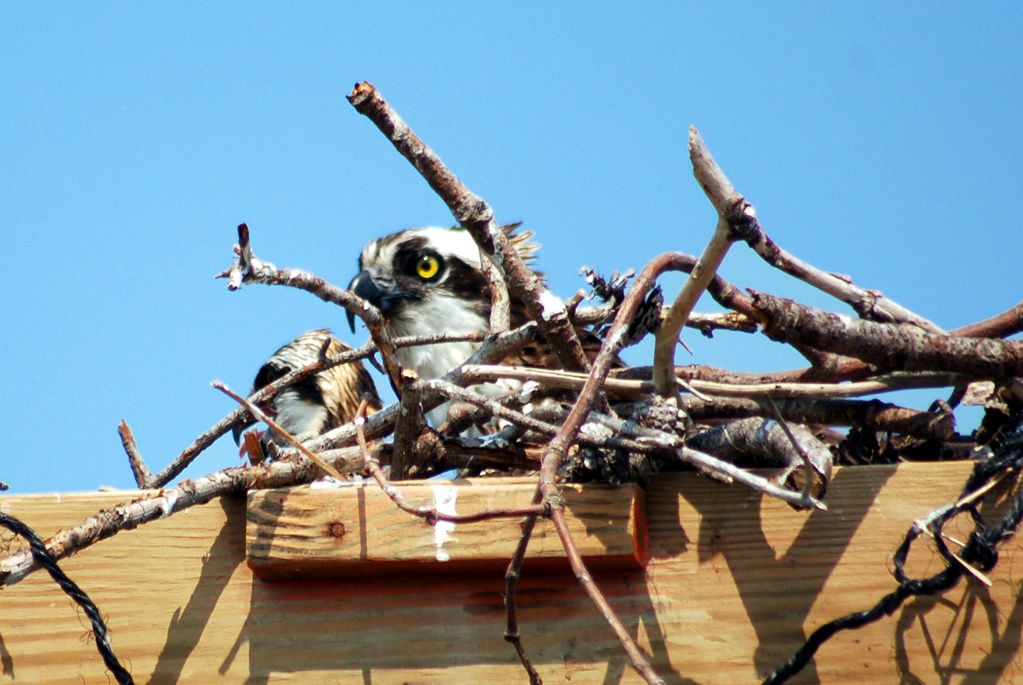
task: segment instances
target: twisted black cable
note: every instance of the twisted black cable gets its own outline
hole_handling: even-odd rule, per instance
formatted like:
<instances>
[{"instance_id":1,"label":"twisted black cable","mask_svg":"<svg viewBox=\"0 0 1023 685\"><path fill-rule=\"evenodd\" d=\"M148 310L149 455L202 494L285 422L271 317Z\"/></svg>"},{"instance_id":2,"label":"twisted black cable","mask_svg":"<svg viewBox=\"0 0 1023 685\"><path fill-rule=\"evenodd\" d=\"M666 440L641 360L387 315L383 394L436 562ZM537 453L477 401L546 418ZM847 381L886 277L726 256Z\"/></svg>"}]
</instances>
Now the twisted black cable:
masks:
<instances>
[{"instance_id":1,"label":"twisted black cable","mask_svg":"<svg viewBox=\"0 0 1023 685\"><path fill-rule=\"evenodd\" d=\"M927 579L908 579L905 573L904 566L913 542L925 530L917 525L912 526L893 556L894 574L900 585L892 592L886 595L870 609L846 615L821 626L812 633L792 657L765 680L763 685L780 685L803 669L809 662L823 643L842 630L858 628L892 614L910 597L944 592L956 585L965 572L960 561L952 556L941 535L941 529L946 523L963 511L969 511L976 526L959 557L967 563L975 563L986 573L996 565L998 558L997 545L1014 533L1023 519L1023 488L1014 495L1008 510L996 526L989 528L975 503L949 506L937 512L927 526L934 534L935 546L947 565L945 569ZM973 492L1007 469L1019 469L1023 464L1023 419L1019 419L1011 435L992 457L976 464L962 491L959 500Z\"/></svg>"},{"instance_id":2,"label":"twisted black cable","mask_svg":"<svg viewBox=\"0 0 1023 685\"><path fill-rule=\"evenodd\" d=\"M50 575L63 591L81 607L90 620L96 641L96 646L107 667L113 674L120 685L135 685L131 675L122 665L114 654L107 635L107 628L99 610L85 592L61 570L46 548L45 544L31 528L19 520L7 514L0 512L0 525L27 540L34 558Z\"/></svg>"}]
</instances>

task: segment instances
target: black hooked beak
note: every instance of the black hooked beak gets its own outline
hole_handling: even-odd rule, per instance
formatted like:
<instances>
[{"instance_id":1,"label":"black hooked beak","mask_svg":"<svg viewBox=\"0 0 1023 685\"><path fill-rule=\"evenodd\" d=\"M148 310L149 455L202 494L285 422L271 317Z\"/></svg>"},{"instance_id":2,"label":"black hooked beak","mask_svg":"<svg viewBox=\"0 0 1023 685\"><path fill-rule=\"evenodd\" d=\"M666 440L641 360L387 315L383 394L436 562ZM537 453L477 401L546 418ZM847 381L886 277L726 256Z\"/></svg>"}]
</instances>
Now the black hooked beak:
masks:
<instances>
[{"instance_id":1,"label":"black hooked beak","mask_svg":"<svg viewBox=\"0 0 1023 685\"><path fill-rule=\"evenodd\" d=\"M232 428L232 436L236 445L240 445L241 436L246 429L254 423L255 422L244 424L236 423Z\"/></svg>"},{"instance_id":2,"label":"black hooked beak","mask_svg":"<svg viewBox=\"0 0 1023 685\"><path fill-rule=\"evenodd\" d=\"M250 417L249 419L244 422L237 422L232 428L232 436L236 445L241 445L241 438L243 434L247 429L256 424L256 420Z\"/></svg>"},{"instance_id":3,"label":"black hooked beak","mask_svg":"<svg viewBox=\"0 0 1023 685\"><path fill-rule=\"evenodd\" d=\"M381 288L368 271L363 270L353 279L349 286L349 290L379 309L381 314L385 316L394 310L397 304L407 297L393 288ZM350 311L346 312L348 322L353 333L355 332L355 315Z\"/></svg>"}]
</instances>

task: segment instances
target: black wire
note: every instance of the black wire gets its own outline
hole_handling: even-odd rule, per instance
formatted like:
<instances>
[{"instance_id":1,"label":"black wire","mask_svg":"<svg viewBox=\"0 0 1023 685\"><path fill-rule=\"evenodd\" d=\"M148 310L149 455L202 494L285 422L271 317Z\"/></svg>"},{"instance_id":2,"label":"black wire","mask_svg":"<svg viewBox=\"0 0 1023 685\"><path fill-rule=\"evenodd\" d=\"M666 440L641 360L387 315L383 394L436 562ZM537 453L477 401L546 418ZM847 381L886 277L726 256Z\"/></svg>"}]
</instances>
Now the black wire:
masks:
<instances>
[{"instance_id":1,"label":"black wire","mask_svg":"<svg viewBox=\"0 0 1023 685\"><path fill-rule=\"evenodd\" d=\"M998 558L997 545L1015 533L1023 517L1023 489L1016 493L1006 514L996 526L989 528L975 503L959 506L950 506L935 517L928 527L934 534L935 546L947 565L944 570L926 579L910 579L906 577L904 566L913 541L925 531L914 525L906 534L902 543L893 556L894 574L900 585L876 603L872 608L841 617L819 627L790 658L764 681L764 685L780 685L803 669L809 662L823 643L842 630L858 628L893 613L910 597L933 594L947 590L954 586L965 573L961 563L952 556L940 533L944 524L966 509L974 519L975 528L960 555L964 562L977 564L986 573L996 565ZM998 474L1008 469L1019 469L1023 464L1023 420L1019 420L1011 436L990 458L975 465L959 499L983 486Z\"/></svg>"},{"instance_id":2,"label":"black wire","mask_svg":"<svg viewBox=\"0 0 1023 685\"><path fill-rule=\"evenodd\" d=\"M131 675L122 665L114 654L107 635L107 628L99 610L85 592L61 570L46 548L45 544L31 528L19 520L7 514L0 512L0 524L28 541L34 558L50 575L63 591L81 607L91 622L96 642L96 646L107 667L113 674L120 685L135 685Z\"/></svg>"}]
</instances>

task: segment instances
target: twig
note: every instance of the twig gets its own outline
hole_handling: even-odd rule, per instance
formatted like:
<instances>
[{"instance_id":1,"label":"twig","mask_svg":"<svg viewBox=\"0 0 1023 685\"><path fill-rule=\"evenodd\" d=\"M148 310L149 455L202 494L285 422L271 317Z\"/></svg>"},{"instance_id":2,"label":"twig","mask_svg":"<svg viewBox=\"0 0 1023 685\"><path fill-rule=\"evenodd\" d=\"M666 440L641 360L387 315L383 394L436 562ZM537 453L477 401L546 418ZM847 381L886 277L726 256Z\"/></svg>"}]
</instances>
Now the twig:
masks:
<instances>
[{"instance_id":1,"label":"twig","mask_svg":"<svg viewBox=\"0 0 1023 685\"><path fill-rule=\"evenodd\" d=\"M726 482L738 482L764 494L779 499L799 508L817 508L826 511L826 506L818 500L779 486L762 477L715 457L685 446L680 436L651 430L642 434L637 433L635 439L614 434L604 437L578 431L574 441L590 446L620 448L640 453L649 453L659 450L672 450L678 459ZM454 398L485 407L498 417L520 426L545 434L557 436L562 428L505 407L495 400L456 386L442 379L423 381L423 389L431 394L439 394L446 399ZM615 428L621 432L629 432L620 422ZM597 416L592 410L589 416Z\"/></svg>"},{"instance_id":2,"label":"twig","mask_svg":"<svg viewBox=\"0 0 1023 685\"><path fill-rule=\"evenodd\" d=\"M490 467L508 471L516 470L533 471L538 467L542 453L542 448L535 445L511 445L503 448L466 446L460 438L443 438L431 431L422 434L417 442L416 449L417 454L429 457L423 461L435 462L438 467L465 469L471 466ZM394 444L381 444L381 461L384 461ZM409 477L416 477L423 472L416 470ZM331 454L329 449L322 454Z\"/></svg>"},{"instance_id":3,"label":"twig","mask_svg":"<svg viewBox=\"0 0 1023 685\"><path fill-rule=\"evenodd\" d=\"M691 313L685 325L703 330L717 328L754 332L758 329L751 299L741 290L716 273L707 284L707 291L717 303L733 312L721 314L709 314ZM596 307L579 307L573 311L572 320L578 324L588 324L603 323L612 319L618 308L608 304ZM691 274L698 262L697 258L684 253L674 253L673 269ZM662 308L661 319L666 319L671 308Z\"/></svg>"},{"instance_id":4,"label":"twig","mask_svg":"<svg viewBox=\"0 0 1023 685\"><path fill-rule=\"evenodd\" d=\"M693 391L716 397L743 398L759 398L770 395L775 398L810 398L853 397L914 388L937 388L957 385L965 380L964 376L952 373L939 372L935 373L891 374L878 377L874 380L849 383L822 383L768 382L764 383L718 382L687 378L686 383ZM463 368L463 380L473 382L505 378L523 380L531 380L547 387L577 389L585 384L586 374L535 368L467 363ZM604 390L624 396L647 396L653 389L652 381L615 378L605 379ZM634 376L642 373L642 369L631 369ZM680 368L680 376L685 375L686 369ZM750 377L763 378L758 375Z\"/></svg>"},{"instance_id":5,"label":"twig","mask_svg":"<svg viewBox=\"0 0 1023 685\"><path fill-rule=\"evenodd\" d=\"M496 263L493 246L499 229L493 218L493 213L484 200L471 192L444 164L433 150L420 139L405 121L369 82L359 82L346 98L357 111L370 119L404 157L414 166L449 207L460 225L468 229L481 250L481 268L491 288L492 304L490 319L491 330L496 333L507 331L510 321L510 310L506 284L500 272L492 268ZM485 244L490 245L490 249L484 249Z\"/></svg>"},{"instance_id":6,"label":"twig","mask_svg":"<svg viewBox=\"0 0 1023 685\"><path fill-rule=\"evenodd\" d=\"M592 407L597 395L607 378L612 363L624 345L629 324L642 302L661 274L670 270L682 270L691 263L689 256L676 253L667 253L657 256L647 264L634 281L606 335L605 340L570 415L559 434L549 447L550 463L547 476L552 476L557 464L563 459L568 446ZM674 362L670 361L667 368L672 388L670 396L675 396L677 387L674 372ZM670 356L673 360L676 331L672 335ZM703 285L704 289L714 275L712 270ZM657 375L657 362L655 361L655 376ZM655 377L655 388L660 387ZM661 332L670 325L664 324ZM553 477L548 481L553 485Z\"/></svg>"},{"instance_id":7,"label":"twig","mask_svg":"<svg viewBox=\"0 0 1023 685\"><path fill-rule=\"evenodd\" d=\"M238 422L244 420L250 414L245 407L240 406L202 434L179 454L173 461L150 480L148 487L163 487L179 474L203 451L232 428ZM366 359L378 350L374 344L369 344L334 356L323 362L317 361L290 372L251 395L248 399L258 405L267 401L286 388L308 377L337 365ZM482 347L480 352L491 351L496 357L532 339L536 328L535 324L527 324L497 339L486 351ZM479 334L443 335L396 338L393 342L396 347L425 345L464 340L483 340ZM393 420L393 415L389 414L378 417L373 423L374 430L382 433L390 427L386 420ZM345 444L350 445L355 443L354 431L349 431ZM328 442L323 448L342 446L340 441Z\"/></svg>"},{"instance_id":8,"label":"twig","mask_svg":"<svg viewBox=\"0 0 1023 685\"><path fill-rule=\"evenodd\" d=\"M481 425L493 418L493 413L483 407L457 401L450 404L445 418L437 427L437 432L442 435L459 436L472 427Z\"/></svg>"},{"instance_id":9,"label":"twig","mask_svg":"<svg viewBox=\"0 0 1023 685\"><path fill-rule=\"evenodd\" d=\"M538 418L546 413L546 409L539 409L527 414L515 410L505 406L500 402L476 392L455 385L442 379L423 381L423 387L430 395L437 394L448 399L455 399L485 409L488 414L504 420L521 428L552 436L558 433L559 425ZM591 411L589 419L608 422L613 428L613 435L601 436L581 432L576 441L594 447L604 447L628 449L640 452L648 452L655 449L674 449L682 444L673 436L655 431L645 431L639 426L627 426L611 417ZM568 415L556 409L550 409L562 419ZM640 439L656 439L656 442L641 443Z\"/></svg>"},{"instance_id":10,"label":"twig","mask_svg":"<svg viewBox=\"0 0 1023 685\"><path fill-rule=\"evenodd\" d=\"M136 482L140 489L145 489L149 487L153 479L151 473L146 465L140 452L130 427L126 420L122 419L118 426L118 432L121 438L122 444L128 457L130 466Z\"/></svg>"},{"instance_id":11,"label":"twig","mask_svg":"<svg viewBox=\"0 0 1023 685\"><path fill-rule=\"evenodd\" d=\"M478 342L482 343L485 339L486 335L479 333L468 333L450 334L445 333L436 335L422 336L408 336L391 339L395 348L426 346L451 342Z\"/></svg>"},{"instance_id":12,"label":"twig","mask_svg":"<svg viewBox=\"0 0 1023 685\"><path fill-rule=\"evenodd\" d=\"M997 338L1006 337L1023 329L1023 301L1008 310L988 319L958 327L949 331L949 335L981 338L988 337ZM836 360L826 367L805 369L799 371L785 372L786 379L779 376L778 380L852 380L865 377L874 371L870 365L858 359L844 357Z\"/></svg>"},{"instance_id":13,"label":"twig","mask_svg":"<svg viewBox=\"0 0 1023 685\"><path fill-rule=\"evenodd\" d=\"M518 625L517 610L517 588L529 542L538 517L536 514L526 516L521 523L521 532L518 544L506 570L505 577L505 588L506 626L504 638L508 642L512 644L529 679L530 685L541 685L542 681L522 644ZM539 488L534 495L533 504L540 504L542 497Z\"/></svg>"},{"instance_id":14,"label":"twig","mask_svg":"<svg viewBox=\"0 0 1023 685\"><path fill-rule=\"evenodd\" d=\"M861 316L888 321L911 323L933 333L944 333L939 327L876 291L868 291L854 285L848 280L820 270L794 257L777 246L763 230L751 205L736 191L704 145L694 127L690 129L690 151L696 177L719 214L718 231L724 232L723 222L728 222L732 238L740 238L746 242L768 263L851 305ZM654 380L659 392L667 391L669 382L668 341L666 332L663 337L658 337L659 355L655 355L655 371ZM822 371L828 368L851 364L851 359L810 359ZM812 352L803 348L797 348L804 352Z\"/></svg>"},{"instance_id":15,"label":"twig","mask_svg":"<svg viewBox=\"0 0 1023 685\"><path fill-rule=\"evenodd\" d=\"M720 330L735 332L756 333L759 328L755 320L740 312L710 313L692 312L685 323L687 327L697 329L706 337L712 337L713 332Z\"/></svg>"},{"instance_id":16,"label":"twig","mask_svg":"<svg viewBox=\"0 0 1023 685\"><path fill-rule=\"evenodd\" d=\"M479 259L481 271L490 286L491 302L491 308L489 316L489 330L493 333L506 332L510 327L510 321L511 303L507 286L498 268L490 256L483 249L479 248Z\"/></svg>"},{"instance_id":17,"label":"twig","mask_svg":"<svg viewBox=\"0 0 1023 685\"><path fill-rule=\"evenodd\" d=\"M529 322L511 331L488 337L478 349L466 360L466 364L481 363L503 358L533 338L537 329L536 322ZM334 429L308 442L309 448L315 451L356 444L356 432L354 426L350 423ZM394 404L368 417L365 428L367 435L372 438L381 437L392 429L399 412L398 405ZM436 398L425 399L423 405L424 411L428 411L441 403L442 399ZM442 376L440 380L452 381L458 378L461 367L457 367Z\"/></svg>"},{"instance_id":18,"label":"twig","mask_svg":"<svg viewBox=\"0 0 1023 685\"><path fill-rule=\"evenodd\" d=\"M965 337L983 337L1002 338L1023 331L1023 300L1009 309L991 318L955 329L950 333Z\"/></svg>"},{"instance_id":19,"label":"twig","mask_svg":"<svg viewBox=\"0 0 1023 685\"><path fill-rule=\"evenodd\" d=\"M684 447L678 450L677 454L680 459L705 471L717 473L735 482L743 484L750 488L781 500L801 509L813 508L823 511L827 511L827 506L816 498L805 493L800 493L778 486L763 478L746 470L695 449Z\"/></svg>"},{"instance_id":20,"label":"twig","mask_svg":"<svg viewBox=\"0 0 1023 685\"><path fill-rule=\"evenodd\" d=\"M731 185L704 145L695 128L690 128L690 148L695 175L721 217L730 217L729 221L735 225L736 214L741 213L742 230L735 231L734 236L743 239L760 256L771 265L849 304L862 316L886 321L911 323L933 333L943 333L938 326L875 291L869 291L856 286L846 279L813 267L780 248L763 230L755 213L745 200Z\"/></svg>"},{"instance_id":21,"label":"twig","mask_svg":"<svg viewBox=\"0 0 1023 685\"><path fill-rule=\"evenodd\" d=\"M755 215L753 208L735 190L703 144L695 128L691 126L689 136L689 151L696 177L718 211L719 218L711 238L699 260L674 302L667 317L655 337L653 381L656 391L664 398L678 398L678 388L674 376L674 354L679 335L696 303L711 281L735 238L734 227L739 220L747 222Z\"/></svg>"},{"instance_id":22,"label":"twig","mask_svg":"<svg viewBox=\"0 0 1023 685\"><path fill-rule=\"evenodd\" d=\"M943 329L927 319L911 311L875 290L867 290L857 286L848 280L818 269L783 250L765 233L758 221L742 237L763 259L773 266L827 293L848 304L861 316L868 319L894 323L908 323L930 332L938 334L944 333Z\"/></svg>"},{"instance_id":23,"label":"twig","mask_svg":"<svg viewBox=\"0 0 1023 685\"><path fill-rule=\"evenodd\" d=\"M543 282L522 260L496 221L491 207L457 178L444 164L436 153L419 138L372 84L361 81L347 97L356 111L370 119L395 147L417 170L446 204L460 225L466 228L481 250L503 272L504 280L494 277L490 284L497 292L506 283L511 292L524 302L532 320L538 323L542 334L565 367L570 370L586 370L589 365L563 302L548 291ZM507 329L507 313L494 314L501 302L495 297L491 323L494 333Z\"/></svg>"},{"instance_id":24,"label":"twig","mask_svg":"<svg viewBox=\"0 0 1023 685\"><path fill-rule=\"evenodd\" d=\"M803 426L792 427L786 422L777 405L769 395L765 399L770 408L777 425L782 429L792 449L797 452L805 471L805 479L803 485L804 498L812 492L817 496L823 498L829 481L833 462L833 456L827 446L817 439L810 430ZM784 477L794 476L797 466L790 460L789 466L784 473ZM820 488L813 489L814 475L818 476L820 483ZM795 432L798 428L799 438L797 439Z\"/></svg>"},{"instance_id":25,"label":"twig","mask_svg":"<svg viewBox=\"0 0 1023 685\"><path fill-rule=\"evenodd\" d=\"M589 573L576 547L567 522L563 505L552 508L551 517L565 550L574 574L596 607L624 647L634 666L644 680L651 685L663 685L664 681L654 670L646 656L635 642Z\"/></svg>"},{"instance_id":26,"label":"twig","mask_svg":"<svg viewBox=\"0 0 1023 685\"><path fill-rule=\"evenodd\" d=\"M486 409L488 414L529 430L533 430L543 434L552 435L556 433L558 429L556 425L537 419L531 416L507 407L499 401L468 389L463 388L443 378L422 381L422 388L428 396L440 397L446 400L453 399Z\"/></svg>"},{"instance_id":27,"label":"twig","mask_svg":"<svg viewBox=\"0 0 1023 685\"><path fill-rule=\"evenodd\" d=\"M256 419L265 423L278 435L299 450L302 454L325 473L338 480L344 480L344 476L331 465L306 447L287 431L268 416L250 401L233 391L223 383L216 380L211 383L212 386L248 409Z\"/></svg>"},{"instance_id":28,"label":"twig","mask_svg":"<svg viewBox=\"0 0 1023 685\"><path fill-rule=\"evenodd\" d=\"M732 421L696 434L687 440L688 446L714 455L732 458L744 456L766 458L770 465L782 464L787 467L786 474L801 466L807 467L808 472L815 472L826 480L831 470L831 452L805 428L797 425L791 428L799 433L798 438L794 433L791 438L784 430L781 423L771 419L754 417Z\"/></svg>"},{"instance_id":29,"label":"twig","mask_svg":"<svg viewBox=\"0 0 1023 685\"><path fill-rule=\"evenodd\" d=\"M537 328L536 322L529 322L513 330L486 338L482 345L466 360L466 364L481 363L503 358L534 338ZM334 429L310 441L307 446L316 451L356 444L356 432L354 426L350 423ZM398 404L393 404L374 414L368 418L365 428L367 435L372 438L383 437L393 428L399 412ZM437 397L424 399L423 410L428 411L444 401ZM459 377L461 367L456 367L438 380L453 381Z\"/></svg>"}]
</instances>

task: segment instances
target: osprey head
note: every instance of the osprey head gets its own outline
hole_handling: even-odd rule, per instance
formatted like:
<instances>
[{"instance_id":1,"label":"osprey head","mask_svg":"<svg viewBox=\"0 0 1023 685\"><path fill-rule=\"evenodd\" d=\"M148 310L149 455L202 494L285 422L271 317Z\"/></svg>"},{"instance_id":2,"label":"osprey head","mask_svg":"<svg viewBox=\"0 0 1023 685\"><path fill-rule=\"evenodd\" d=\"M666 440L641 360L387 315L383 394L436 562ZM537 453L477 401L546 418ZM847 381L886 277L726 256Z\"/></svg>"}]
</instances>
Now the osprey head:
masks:
<instances>
[{"instance_id":1,"label":"osprey head","mask_svg":"<svg viewBox=\"0 0 1023 685\"><path fill-rule=\"evenodd\" d=\"M490 305L489 284L481 271L479 250L469 233L461 228L424 227L408 229L371 241L362 250L358 264L360 270L349 286L352 291L379 309L392 335L410 335L429 327L441 332L447 330L454 332L481 332L485 330L475 319L486 320ZM533 233L526 231L516 234L518 224L502 227L522 257L529 261L539 246L529 241ZM354 315L348 312L348 320L354 332ZM433 317L434 321L416 321L417 317Z\"/></svg>"}]
</instances>

